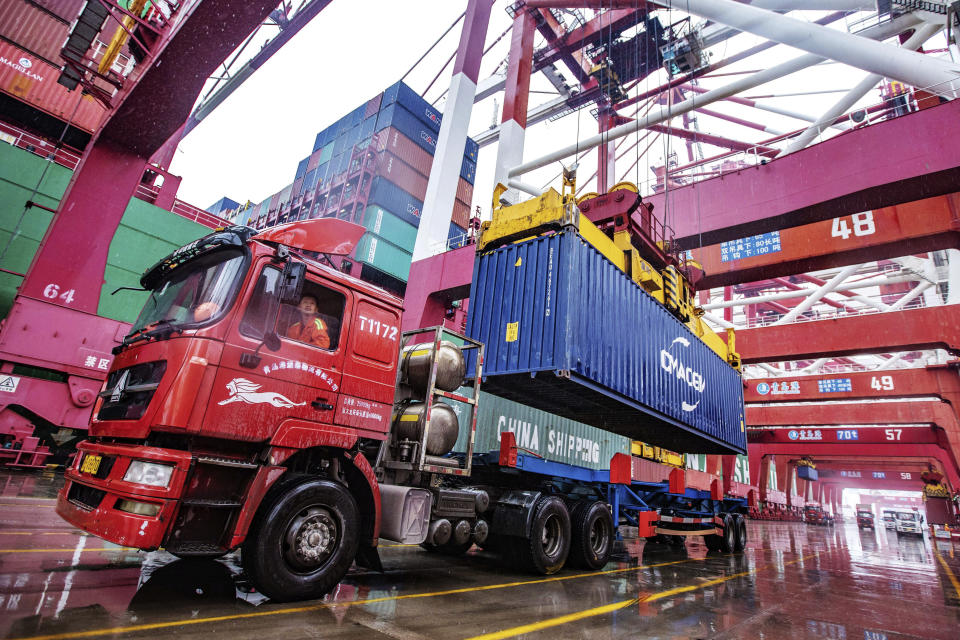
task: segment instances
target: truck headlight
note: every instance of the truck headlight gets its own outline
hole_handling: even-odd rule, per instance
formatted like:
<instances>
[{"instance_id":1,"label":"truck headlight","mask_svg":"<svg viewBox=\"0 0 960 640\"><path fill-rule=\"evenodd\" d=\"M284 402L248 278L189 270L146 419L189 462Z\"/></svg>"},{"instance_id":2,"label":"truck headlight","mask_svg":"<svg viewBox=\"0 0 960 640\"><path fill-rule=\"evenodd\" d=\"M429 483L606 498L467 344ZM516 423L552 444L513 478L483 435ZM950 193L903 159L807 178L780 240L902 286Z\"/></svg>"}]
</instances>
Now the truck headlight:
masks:
<instances>
[{"instance_id":1,"label":"truck headlight","mask_svg":"<svg viewBox=\"0 0 960 640\"><path fill-rule=\"evenodd\" d=\"M168 487L174 467L175 466L142 461L132 461L123 478L123 481L159 487Z\"/></svg>"}]
</instances>

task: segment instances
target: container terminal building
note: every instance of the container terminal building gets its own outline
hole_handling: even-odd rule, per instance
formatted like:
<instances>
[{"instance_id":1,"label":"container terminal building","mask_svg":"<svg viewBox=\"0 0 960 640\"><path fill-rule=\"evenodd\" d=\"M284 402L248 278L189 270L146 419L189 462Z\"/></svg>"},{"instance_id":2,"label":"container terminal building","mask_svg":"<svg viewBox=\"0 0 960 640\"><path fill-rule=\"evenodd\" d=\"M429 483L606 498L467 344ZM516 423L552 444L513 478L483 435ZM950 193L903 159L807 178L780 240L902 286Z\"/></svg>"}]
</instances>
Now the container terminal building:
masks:
<instances>
[{"instance_id":1,"label":"container terminal building","mask_svg":"<svg viewBox=\"0 0 960 640\"><path fill-rule=\"evenodd\" d=\"M362 9L334 2L0 0L0 598L0 634L12 638L158 637L175 634L452 638L575 637L956 638L960 629L960 150L960 21L955 3L851 0L459 1L394 52L408 67L309 127L290 156L268 158L286 173L273 184L215 185L206 210L188 202L170 163L182 142L241 87L272 73L267 61L323 23ZM409 8L384 7L382 17L401 25Z\"/></svg>"}]
</instances>

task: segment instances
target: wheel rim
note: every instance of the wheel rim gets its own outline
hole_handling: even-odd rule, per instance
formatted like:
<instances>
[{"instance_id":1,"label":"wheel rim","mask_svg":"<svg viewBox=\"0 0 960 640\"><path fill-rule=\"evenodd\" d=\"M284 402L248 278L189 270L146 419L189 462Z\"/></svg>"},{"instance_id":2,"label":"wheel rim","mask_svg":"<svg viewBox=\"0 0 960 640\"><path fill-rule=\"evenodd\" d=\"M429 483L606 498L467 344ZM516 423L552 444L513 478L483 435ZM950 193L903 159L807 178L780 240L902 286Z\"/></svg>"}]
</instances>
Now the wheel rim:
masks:
<instances>
[{"instance_id":1,"label":"wheel rim","mask_svg":"<svg viewBox=\"0 0 960 640\"><path fill-rule=\"evenodd\" d=\"M311 506L300 511L289 522L284 539L283 552L285 561L293 568L302 572L310 572L323 565L333 553L339 541L340 528L337 520L328 509L318 506Z\"/></svg>"},{"instance_id":2,"label":"wheel rim","mask_svg":"<svg viewBox=\"0 0 960 640\"><path fill-rule=\"evenodd\" d=\"M550 515L544 523L541 539L541 545L545 554L549 557L556 556L562 545L562 524L558 515Z\"/></svg>"},{"instance_id":3,"label":"wheel rim","mask_svg":"<svg viewBox=\"0 0 960 640\"><path fill-rule=\"evenodd\" d=\"M609 535L606 524L602 518L598 518L591 524L589 535L589 542L592 552L598 557L602 557L606 552L609 541Z\"/></svg>"}]
</instances>

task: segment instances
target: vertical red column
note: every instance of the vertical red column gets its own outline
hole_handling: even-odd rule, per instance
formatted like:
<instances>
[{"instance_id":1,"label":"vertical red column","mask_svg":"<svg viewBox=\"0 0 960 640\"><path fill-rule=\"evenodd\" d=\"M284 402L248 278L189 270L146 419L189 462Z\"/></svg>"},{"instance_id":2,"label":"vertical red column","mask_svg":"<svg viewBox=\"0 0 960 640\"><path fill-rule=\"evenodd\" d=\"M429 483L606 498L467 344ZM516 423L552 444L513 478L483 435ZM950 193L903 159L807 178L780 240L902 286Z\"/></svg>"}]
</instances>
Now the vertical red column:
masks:
<instances>
[{"instance_id":1,"label":"vertical red column","mask_svg":"<svg viewBox=\"0 0 960 640\"><path fill-rule=\"evenodd\" d=\"M525 7L521 7L515 15L511 35L511 45L508 57L508 64L495 175L495 183L501 183L506 186L508 182L507 174L510 169L522 163L532 69L533 47L536 23L533 14ZM511 189L503 196L508 202L515 203L518 199L516 190Z\"/></svg>"},{"instance_id":2,"label":"vertical red column","mask_svg":"<svg viewBox=\"0 0 960 640\"><path fill-rule=\"evenodd\" d=\"M615 142L606 142L598 147L597 191L602 194L608 192L615 182ZM600 106L598 117L600 134L606 133L616 125L616 114L609 105Z\"/></svg>"}]
</instances>

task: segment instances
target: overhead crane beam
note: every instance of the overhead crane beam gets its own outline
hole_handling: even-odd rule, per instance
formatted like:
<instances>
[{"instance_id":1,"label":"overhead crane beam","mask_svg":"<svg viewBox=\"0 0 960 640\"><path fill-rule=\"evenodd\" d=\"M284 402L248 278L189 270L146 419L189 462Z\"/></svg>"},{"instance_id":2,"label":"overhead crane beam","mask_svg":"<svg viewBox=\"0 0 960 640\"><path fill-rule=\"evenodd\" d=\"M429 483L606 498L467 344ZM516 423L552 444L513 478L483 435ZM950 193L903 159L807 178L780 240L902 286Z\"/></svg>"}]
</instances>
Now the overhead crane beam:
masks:
<instances>
[{"instance_id":1,"label":"overhead crane beam","mask_svg":"<svg viewBox=\"0 0 960 640\"><path fill-rule=\"evenodd\" d=\"M946 305L893 312L846 316L832 319L738 330L736 334L736 347L744 362L750 364L794 360L810 360L826 357L931 349L944 349L954 354L960 354L960 305Z\"/></svg>"},{"instance_id":2,"label":"overhead crane beam","mask_svg":"<svg viewBox=\"0 0 960 640\"><path fill-rule=\"evenodd\" d=\"M750 426L747 430L749 445L778 443L787 444L812 442L818 444L826 443L841 444L848 447L847 455L858 446L864 444L889 444L893 443L946 445L944 433L940 427L926 426L896 428L853 426L845 429L831 428L810 428L804 423L803 429L766 429Z\"/></svg>"},{"instance_id":3,"label":"overhead crane beam","mask_svg":"<svg viewBox=\"0 0 960 640\"><path fill-rule=\"evenodd\" d=\"M678 243L686 249L785 229L956 192L960 179L960 127L944 127L942 123L960 120L960 99L849 132L803 150L761 165L649 196L656 212L675 212L670 218ZM796 175L804 175L804 181L797 182Z\"/></svg>"},{"instance_id":4,"label":"overhead crane beam","mask_svg":"<svg viewBox=\"0 0 960 640\"><path fill-rule=\"evenodd\" d=\"M956 408L960 408L960 373L954 365L880 371L871 371L809 376L790 376L745 380L744 399L748 403L785 401L800 402L835 400L864 400L884 398L925 397L939 397L950 402Z\"/></svg>"},{"instance_id":5,"label":"overhead crane beam","mask_svg":"<svg viewBox=\"0 0 960 640\"><path fill-rule=\"evenodd\" d=\"M645 17L647 13L645 6L638 9L636 3L631 3L631 8L610 10L609 4L603 7L605 10L582 26L557 36L555 30L549 31L554 37L548 39L549 43L546 47L534 52L533 58L536 69L559 61L572 52L600 43L612 33L616 34L635 25ZM529 2L527 6L533 8Z\"/></svg>"},{"instance_id":6,"label":"overhead crane beam","mask_svg":"<svg viewBox=\"0 0 960 640\"><path fill-rule=\"evenodd\" d=\"M762 406L752 405L746 407L746 423L748 427L799 426L807 427L833 425L884 425L907 424L935 424L947 431L960 432L957 417L949 404L937 401L924 401L908 402L815 404L791 405L779 404Z\"/></svg>"},{"instance_id":7,"label":"overhead crane beam","mask_svg":"<svg viewBox=\"0 0 960 640\"><path fill-rule=\"evenodd\" d=\"M886 444L857 444L853 446L848 444L807 442L799 443L762 443L750 444L748 448L751 470L755 468L759 469L763 466L761 461L768 456L776 456L775 460L778 468L778 490L787 491L786 486L779 483L786 479L787 460L808 456L815 460L828 457L846 459L854 457L869 457L887 459L904 458L912 461L935 460L939 463L951 485L955 489L960 489L960 473L955 459L950 452L937 445L929 444L890 443ZM759 477L751 479L755 485Z\"/></svg>"},{"instance_id":8,"label":"overhead crane beam","mask_svg":"<svg viewBox=\"0 0 960 640\"><path fill-rule=\"evenodd\" d=\"M885 259L944 249L960 248L960 193L954 193L867 211L860 211L837 222L832 219L783 229L778 232L778 243L766 243L761 247L747 237L745 245L749 251L737 251L736 247L714 244L692 250L694 259L704 267L705 275L696 285L701 290L861 263L872 260Z\"/></svg>"}]
</instances>

